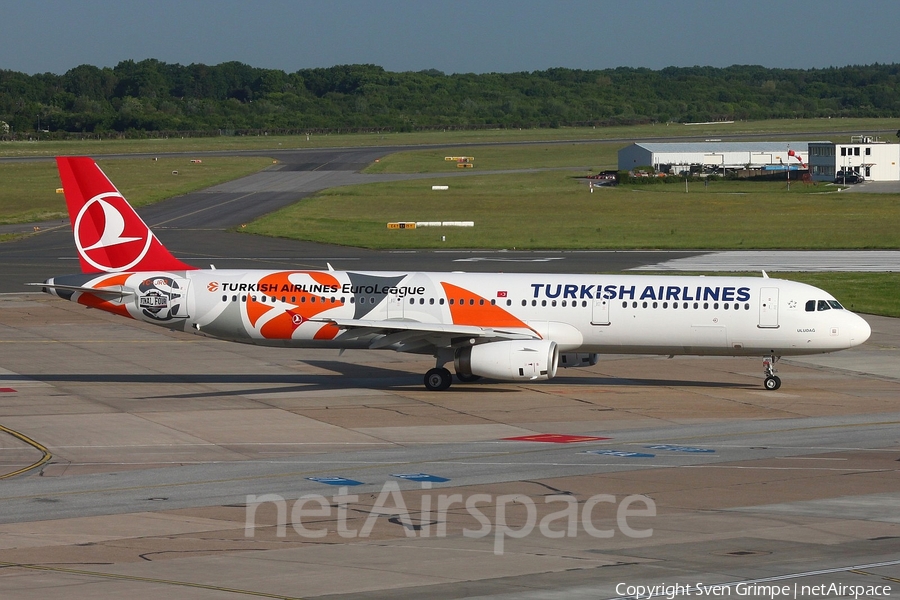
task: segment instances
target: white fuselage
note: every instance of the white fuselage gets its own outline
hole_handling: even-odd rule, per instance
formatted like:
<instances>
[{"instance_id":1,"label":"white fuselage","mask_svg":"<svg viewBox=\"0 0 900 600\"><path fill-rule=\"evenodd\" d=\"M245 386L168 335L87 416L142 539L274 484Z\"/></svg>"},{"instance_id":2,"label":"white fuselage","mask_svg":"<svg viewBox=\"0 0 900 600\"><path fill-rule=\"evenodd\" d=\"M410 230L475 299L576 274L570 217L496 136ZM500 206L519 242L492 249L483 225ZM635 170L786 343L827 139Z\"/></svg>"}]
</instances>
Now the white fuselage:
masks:
<instances>
[{"instance_id":1,"label":"white fuselage","mask_svg":"<svg viewBox=\"0 0 900 600\"><path fill-rule=\"evenodd\" d=\"M59 284L75 277L77 286L107 290L102 300L85 291L57 295L152 323L246 343L294 347L383 348L428 353L478 329L554 341L562 352L722 355L794 355L823 353L849 348L867 340L870 326L860 317L842 308L831 295L815 287L790 281L758 277L502 274L397 272L196 270L192 271L65 276L55 279ZM119 298L109 291L123 290Z\"/></svg>"}]
</instances>

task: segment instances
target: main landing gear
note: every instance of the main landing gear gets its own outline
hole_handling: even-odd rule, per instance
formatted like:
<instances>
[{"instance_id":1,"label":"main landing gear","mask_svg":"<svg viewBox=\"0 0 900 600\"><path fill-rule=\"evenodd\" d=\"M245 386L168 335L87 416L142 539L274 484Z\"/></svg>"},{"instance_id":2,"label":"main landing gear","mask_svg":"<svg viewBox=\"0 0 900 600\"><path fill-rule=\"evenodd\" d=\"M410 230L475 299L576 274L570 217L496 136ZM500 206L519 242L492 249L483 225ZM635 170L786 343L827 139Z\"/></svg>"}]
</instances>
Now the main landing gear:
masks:
<instances>
[{"instance_id":1,"label":"main landing gear","mask_svg":"<svg viewBox=\"0 0 900 600\"><path fill-rule=\"evenodd\" d=\"M435 354L435 367L427 371L424 377L424 384L426 389L430 391L442 391L450 388L452 381L452 374L444 365L454 360L454 350L451 348L440 348Z\"/></svg>"},{"instance_id":2,"label":"main landing gear","mask_svg":"<svg viewBox=\"0 0 900 600\"><path fill-rule=\"evenodd\" d=\"M424 379L424 384L427 390L432 391L439 391L448 389L452 382L452 374L448 369L441 367L435 367L426 372Z\"/></svg>"},{"instance_id":3,"label":"main landing gear","mask_svg":"<svg viewBox=\"0 0 900 600\"><path fill-rule=\"evenodd\" d=\"M426 372L424 379L424 383L427 390L432 391L440 391L448 389L451 385L452 381L452 374L448 369L441 367L436 367ZM480 380L481 376L456 373L458 380L462 383L470 383Z\"/></svg>"},{"instance_id":4,"label":"main landing gear","mask_svg":"<svg viewBox=\"0 0 900 600\"><path fill-rule=\"evenodd\" d=\"M776 369L773 367L779 358L773 355L763 359L764 373L765 377L764 386L767 390L776 390L780 388L781 384L781 379L775 375Z\"/></svg>"},{"instance_id":5,"label":"main landing gear","mask_svg":"<svg viewBox=\"0 0 900 600\"><path fill-rule=\"evenodd\" d=\"M424 377L424 384L426 389L430 391L441 391L449 389L453 381L453 377L450 370L442 366L454 361L454 350L451 348L441 349L435 353L435 358L436 362L435 367L427 371ZM456 375L460 383L471 383L482 378L476 375L463 373L458 371Z\"/></svg>"}]
</instances>

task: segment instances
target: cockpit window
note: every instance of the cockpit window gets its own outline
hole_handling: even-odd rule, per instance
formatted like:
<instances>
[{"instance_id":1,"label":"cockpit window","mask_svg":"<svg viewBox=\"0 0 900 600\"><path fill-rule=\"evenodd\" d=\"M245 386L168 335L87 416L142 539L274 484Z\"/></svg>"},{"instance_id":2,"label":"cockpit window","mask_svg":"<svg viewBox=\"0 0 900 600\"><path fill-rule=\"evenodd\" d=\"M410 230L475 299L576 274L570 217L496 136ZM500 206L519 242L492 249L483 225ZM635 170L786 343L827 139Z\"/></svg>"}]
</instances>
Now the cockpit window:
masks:
<instances>
[{"instance_id":1,"label":"cockpit window","mask_svg":"<svg viewBox=\"0 0 900 600\"><path fill-rule=\"evenodd\" d=\"M805 311L807 312L824 311L832 309L836 309L840 310L844 308L837 300L808 300L805 305Z\"/></svg>"}]
</instances>

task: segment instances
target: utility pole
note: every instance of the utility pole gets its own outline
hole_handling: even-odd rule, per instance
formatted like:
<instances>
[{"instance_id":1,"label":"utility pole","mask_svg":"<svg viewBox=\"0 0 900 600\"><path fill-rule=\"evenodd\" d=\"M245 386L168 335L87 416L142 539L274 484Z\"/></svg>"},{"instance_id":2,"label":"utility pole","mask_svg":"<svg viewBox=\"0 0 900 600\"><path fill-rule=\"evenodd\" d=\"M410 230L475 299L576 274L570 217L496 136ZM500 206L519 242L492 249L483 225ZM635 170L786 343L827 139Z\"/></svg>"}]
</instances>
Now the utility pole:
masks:
<instances>
[{"instance_id":1,"label":"utility pole","mask_svg":"<svg viewBox=\"0 0 900 600\"><path fill-rule=\"evenodd\" d=\"M790 147L788 144L788 154L787 175L787 190L790 191L790 158L791 154Z\"/></svg>"}]
</instances>

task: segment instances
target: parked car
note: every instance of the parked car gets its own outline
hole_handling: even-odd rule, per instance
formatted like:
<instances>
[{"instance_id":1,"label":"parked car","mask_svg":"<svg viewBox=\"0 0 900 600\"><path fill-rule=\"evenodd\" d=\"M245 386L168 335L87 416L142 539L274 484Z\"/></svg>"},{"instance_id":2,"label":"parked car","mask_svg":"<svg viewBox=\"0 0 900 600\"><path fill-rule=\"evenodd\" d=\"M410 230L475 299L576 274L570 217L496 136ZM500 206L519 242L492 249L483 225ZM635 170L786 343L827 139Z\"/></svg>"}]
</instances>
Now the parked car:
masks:
<instances>
[{"instance_id":1,"label":"parked car","mask_svg":"<svg viewBox=\"0 0 900 600\"><path fill-rule=\"evenodd\" d=\"M838 171L835 176L834 183L839 184L855 184L860 183L864 181L864 177L857 173L853 171Z\"/></svg>"},{"instance_id":2,"label":"parked car","mask_svg":"<svg viewBox=\"0 0 900 600\"><path fill-rule=\"evenodd\" d=\"M617 171L608 170L606 171L602 171L594 175L590 175L586 178L594 180L594 186L615 186L618 182Z\"/></svg>"}]
</instances>

